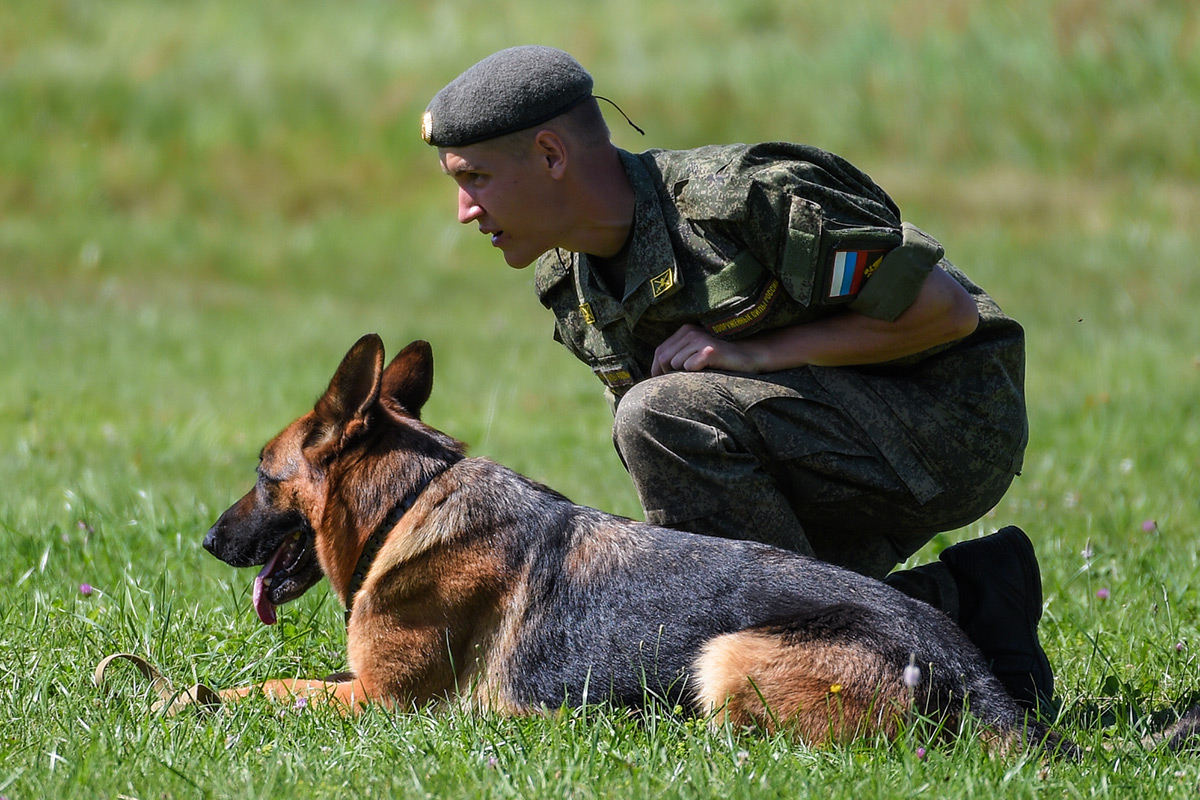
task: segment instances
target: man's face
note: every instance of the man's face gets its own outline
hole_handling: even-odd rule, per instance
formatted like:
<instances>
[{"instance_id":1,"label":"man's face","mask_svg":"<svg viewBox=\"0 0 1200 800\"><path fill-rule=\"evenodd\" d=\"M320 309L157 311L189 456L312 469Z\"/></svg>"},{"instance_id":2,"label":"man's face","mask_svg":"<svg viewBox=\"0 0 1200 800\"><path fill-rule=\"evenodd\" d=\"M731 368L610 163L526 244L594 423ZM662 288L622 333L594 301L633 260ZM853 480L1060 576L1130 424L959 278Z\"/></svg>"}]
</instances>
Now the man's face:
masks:
<instances>
[{"instance_id":1,"label":"man's face","mask_svg":"<svg viewBox=\"0 0 1200 800\"><path fill-rule=\"evenodd\" d=\"M561 215L556 212L560 205L556 200L556 181L550 176L544 160L538 157L531 144L528 150L484 142L459 148L439 148L439 156L443 170L455 180L458 186L458 219L462 224L477 223L480 232L490 236L492 245L502 251L506 262L513 268L524 268L545 252L559 245L561 238Z\"/></svg>"}]
</instances>

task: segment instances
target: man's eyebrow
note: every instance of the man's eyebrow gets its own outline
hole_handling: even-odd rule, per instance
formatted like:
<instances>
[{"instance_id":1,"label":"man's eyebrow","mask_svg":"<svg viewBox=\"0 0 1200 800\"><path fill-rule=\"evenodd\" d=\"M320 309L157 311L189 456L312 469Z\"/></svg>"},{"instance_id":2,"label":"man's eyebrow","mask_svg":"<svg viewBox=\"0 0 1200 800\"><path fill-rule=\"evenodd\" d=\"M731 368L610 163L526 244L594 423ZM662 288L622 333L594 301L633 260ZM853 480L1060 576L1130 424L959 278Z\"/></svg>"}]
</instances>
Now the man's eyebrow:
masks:
<instances>
[{"instance_id":1,"label":"man's eyebrow","mask_svg":"<svg viewBox=\"0 0 1200 800\"><path fill-rule=\"evenodd\" d=\"M442 168L444 173L452 177L456 177L465 174L479 171L478 165L463 161L453 169L449 169L443 164Z\"/></svg>"}]
</instances>

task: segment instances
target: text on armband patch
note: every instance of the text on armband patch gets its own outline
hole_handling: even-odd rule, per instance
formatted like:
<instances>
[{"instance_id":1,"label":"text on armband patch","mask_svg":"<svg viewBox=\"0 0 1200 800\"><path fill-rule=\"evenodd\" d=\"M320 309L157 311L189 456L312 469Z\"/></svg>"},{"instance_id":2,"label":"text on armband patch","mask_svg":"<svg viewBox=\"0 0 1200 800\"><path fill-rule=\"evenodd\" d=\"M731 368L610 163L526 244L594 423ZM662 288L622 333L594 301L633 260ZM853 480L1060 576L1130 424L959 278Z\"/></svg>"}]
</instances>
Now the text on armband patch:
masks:
<instances>
[{"instance_id":1,"label":"text on armband patch","mask_svg":"<svg viewBox=\"0 0 1200 800\"><path fill-rule=\"evenodd\" d=\"M710 333L717 335L731 333L758 320L771 306L777 295L780 288L779 280L773 278L766 286L755 305L749 309L732 317L720 320L707 326Z\"/></svg>"}]
</instances>

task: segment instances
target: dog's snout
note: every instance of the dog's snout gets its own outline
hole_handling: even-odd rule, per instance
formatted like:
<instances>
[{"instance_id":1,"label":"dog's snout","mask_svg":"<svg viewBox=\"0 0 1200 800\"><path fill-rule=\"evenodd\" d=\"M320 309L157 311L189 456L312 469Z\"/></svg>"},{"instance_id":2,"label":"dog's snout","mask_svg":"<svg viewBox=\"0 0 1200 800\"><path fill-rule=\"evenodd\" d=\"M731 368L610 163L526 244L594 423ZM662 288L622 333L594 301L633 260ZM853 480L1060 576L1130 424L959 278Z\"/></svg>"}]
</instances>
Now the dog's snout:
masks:
<instances>
[{"instance_id":1,"label":"dog's snout","mask_svg":"<svg viewBox=\"0 0 1200 800\"><path fill-rule=\"evenodd\" d=\"M206 550L211 554L216 555L217 539L216 525L215 525L207 531L202 544L205 550Z\"/></svg>"}]
</instances>

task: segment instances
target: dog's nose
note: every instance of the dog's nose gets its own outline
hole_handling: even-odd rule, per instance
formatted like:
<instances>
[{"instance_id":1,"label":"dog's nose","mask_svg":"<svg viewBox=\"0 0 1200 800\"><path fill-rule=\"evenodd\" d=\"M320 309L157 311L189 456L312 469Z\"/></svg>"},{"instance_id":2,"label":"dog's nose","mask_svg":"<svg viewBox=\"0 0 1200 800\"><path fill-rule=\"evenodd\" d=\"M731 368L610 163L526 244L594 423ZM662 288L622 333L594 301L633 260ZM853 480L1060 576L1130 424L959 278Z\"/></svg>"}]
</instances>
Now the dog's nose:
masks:
<instances>
[{"instance_id":1,"label":"dog's nose","mask_svg":"<svg viewBox=\"0 0 1200 800\"><path fill-rule=\"evenodd\" d=\"M206 534L203 541L203 547L209 552L214 555L216 555L217 540L216 530L216 526L212 526Z\"/></svg>"}]
</instances>

